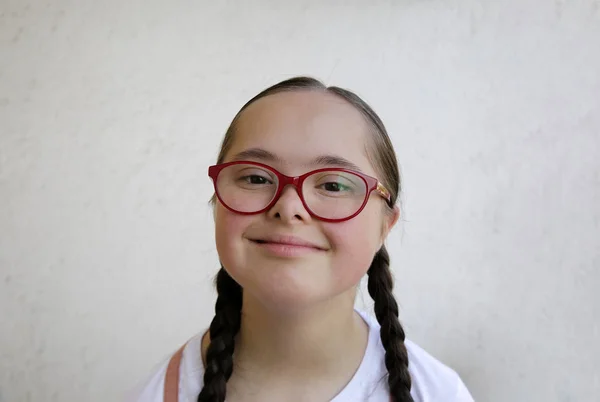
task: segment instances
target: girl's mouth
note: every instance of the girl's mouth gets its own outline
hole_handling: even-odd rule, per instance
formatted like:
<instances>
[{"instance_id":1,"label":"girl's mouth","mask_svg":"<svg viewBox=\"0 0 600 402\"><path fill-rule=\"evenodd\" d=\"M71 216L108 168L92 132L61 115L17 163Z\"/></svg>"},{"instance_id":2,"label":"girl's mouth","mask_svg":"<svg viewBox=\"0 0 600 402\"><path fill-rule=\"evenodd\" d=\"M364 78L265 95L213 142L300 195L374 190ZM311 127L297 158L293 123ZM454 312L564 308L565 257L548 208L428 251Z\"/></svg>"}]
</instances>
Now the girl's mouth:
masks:
<instances>
[{"instance_id":1,"label":"girl's mouth","mask_svg":"<svg viewBox=\"0 0 600 402\"><path fill-rule=\"evenodd\" d=\"M249 239L252 243L267 253L280 257L290 258L303 256L309 254L317 253L325 251L325 249L319 246L295 237L282 237L276 238L272 237L268 239L263 238L253 239Z\"/></svg>"}]
</instances>

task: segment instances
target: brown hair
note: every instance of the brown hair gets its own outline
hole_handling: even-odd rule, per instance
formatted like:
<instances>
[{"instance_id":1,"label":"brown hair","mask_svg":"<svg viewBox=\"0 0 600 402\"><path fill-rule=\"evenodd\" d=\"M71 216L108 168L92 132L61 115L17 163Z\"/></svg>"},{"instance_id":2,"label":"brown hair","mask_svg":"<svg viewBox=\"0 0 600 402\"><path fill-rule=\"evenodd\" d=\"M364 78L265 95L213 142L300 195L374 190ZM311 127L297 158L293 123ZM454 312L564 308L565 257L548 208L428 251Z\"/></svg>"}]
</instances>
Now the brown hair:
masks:
<instances>
[{"instance_id":1,"label":"brown hair","mask_svg":"<svg viewBox=\"0 0 600 402\"><path fill-rule=\"evenodd\" d=\"M368 270L368 291L374 301L374 311L381 328L380 336L385 352L385 364L388 371L388 383L391 396L394 402L413 402L410 392L411 386L411 379L408 367L408 355L405 343L405 334L398 318L398 306L393 294L393 280L389 266L389 254L383 245L380 250L376 253ZM226 384L233 371L233 355L235 343L235 337L239 330L241 322L242 294L243 289L221 266L216 278L217 298L214 317L210 326L210 335L211 341L206 353L206 369L204 375L204 385L198 397L198 402L224 402L226 394ZM286 91L313 90L328 92L345 100L359 110L371 127L372 140L367 149L368 155L382 182L391 193L391 206L396 203L401 191L400 174L394 149L383 123L371 107L353 92L337 87L328 87L316 79L307 77L296 77L281 82L266 89L248 101L235 116L223 140L217 163L222 163L233 142L235 127L243 111L251 104L257 100L267 96Z\"/></svg>"}]
</instances>

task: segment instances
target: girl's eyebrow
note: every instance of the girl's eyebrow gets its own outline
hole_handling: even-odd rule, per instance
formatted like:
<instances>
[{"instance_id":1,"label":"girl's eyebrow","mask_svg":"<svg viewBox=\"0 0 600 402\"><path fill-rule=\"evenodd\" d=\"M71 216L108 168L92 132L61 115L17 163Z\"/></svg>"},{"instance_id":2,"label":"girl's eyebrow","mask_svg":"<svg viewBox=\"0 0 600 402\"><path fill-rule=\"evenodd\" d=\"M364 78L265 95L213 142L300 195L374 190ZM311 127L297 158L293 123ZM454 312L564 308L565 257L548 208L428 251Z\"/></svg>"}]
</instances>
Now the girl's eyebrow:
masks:
<instances>
[{"instance_id":1,"label":"girl's eyebrow","mask_svg":"<svg viewBox=\"0 0 600 402\"><path fill-rule=\"evenodd\" d=\"M342 157L334 155L323 155L316 158L312 161L311 165L326 167L332 166L333 167L339 167L360 172L362 171L357 165L350 161Z\"/></svg>"},{"instance_id":2,"label":"girl's eyebrow","mask_svg":"<svg viewBox=\"0 0 600 402\"><path fill-rule=\"evenodd\" d=\"M340 156L334 155L322 155L315 158L310 162L309 166L314 167L339 167L360 172L363 171L356 164ZM285 161L278 156L262 148L250 148L235 155L231 160L236 161L254 159L266 162L278 163L282 163Z\"/></svg>"},{"instance_id":3,"label":"girl's eyebrow","mask_svg":"<svg viewBox=\"0 0 600 402\"><path fill-rule=\"evenodd\" d=\"M250 148L239 153L235 155L232 159L232 161L236 161L252 159L257 159L262 161L271 162L276 162L281 163L282 159L270 152L261 148Z\"/></svg>"}]
</instances>

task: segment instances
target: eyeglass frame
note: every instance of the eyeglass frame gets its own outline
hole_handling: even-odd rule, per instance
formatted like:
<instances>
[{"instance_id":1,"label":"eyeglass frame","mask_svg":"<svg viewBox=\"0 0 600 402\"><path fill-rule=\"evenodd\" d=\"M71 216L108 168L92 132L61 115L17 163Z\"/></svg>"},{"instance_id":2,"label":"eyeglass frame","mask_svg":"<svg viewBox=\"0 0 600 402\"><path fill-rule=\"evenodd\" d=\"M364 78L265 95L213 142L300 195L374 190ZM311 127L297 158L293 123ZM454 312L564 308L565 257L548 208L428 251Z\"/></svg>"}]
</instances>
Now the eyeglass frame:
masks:
<instances>
[{"instance_id":1,"label":"eyeglass frame","mask_svg":"<svg viewBox=\"0 0 600 402\"><path fill-rule=\"evenodd\" d=\"M356 217L366 206L373 191L386 200L389 207L393 208L390 191L376 178L354 170L343 168L322 168L310 171L299 176L289 176L282 173L270 166L259 162L251 161L233 161L209 166L208 171L208 176L212 179L215 193L218 199L225 208L232 212L244 215L254 215L262 213L272 208L279 200L283 191L288 185L292 185L295 189L304 207L309 213L313 217L322 221L334 223L346 221ZM358 210L348 217L335 219L325 218L318 215L308 207L304 197L302 187L305 180L310 176L325 171L336 171L350 173L359 177L364 181L367 190L362 204ZM240 164L248 164L264 168L275 174L278 180L278 184L277 189L272 199L265 208L254 212L245 212L236 210L232 208L224 202L219 193L217 183L218 176L222 170L230 166Z\"/></svg>"}]
</instances>

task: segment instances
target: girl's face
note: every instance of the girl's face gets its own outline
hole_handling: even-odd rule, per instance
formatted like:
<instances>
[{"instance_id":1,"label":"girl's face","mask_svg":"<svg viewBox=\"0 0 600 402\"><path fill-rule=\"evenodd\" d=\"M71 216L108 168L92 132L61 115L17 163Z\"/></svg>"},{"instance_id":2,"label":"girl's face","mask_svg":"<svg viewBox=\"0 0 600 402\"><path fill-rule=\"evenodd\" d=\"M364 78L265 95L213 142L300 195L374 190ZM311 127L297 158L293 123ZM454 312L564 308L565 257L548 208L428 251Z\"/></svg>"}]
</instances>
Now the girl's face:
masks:
<instances>
[{"instance_id":1,"label":"girl's face","mask_svg":"<svg viewBox=\"0 0 600 402\"><path fill-rule=\"evenodd\" d=\"M288 186L283 191L280 198L270 210L257 215L242 215L229 211L217 200L215 208L216 244L221 262L230 275L243 287L244 291L268 307L283 310L298 309L345 294L353 300L355 288L368 269L375 253L381 246L385 237L397 219L397 208L392 215L387 213L384 199L372 193L366 206L357 217L338 223L327 223L312 217L305 208L294 187ZM381 180L381 173L375 171L366 154L370 128L359 111L342 99L322 91L296 91L270 95L251 104L242 114L235 127L233 144L223 161L246 160L264 163L289 176L298 176L312 170L324 167L348 167L339 163L345 160L357 166L360 171ZM256 243L255 239L301 240L317 247L300 248Z\"/></svg>"}]
</instances>

